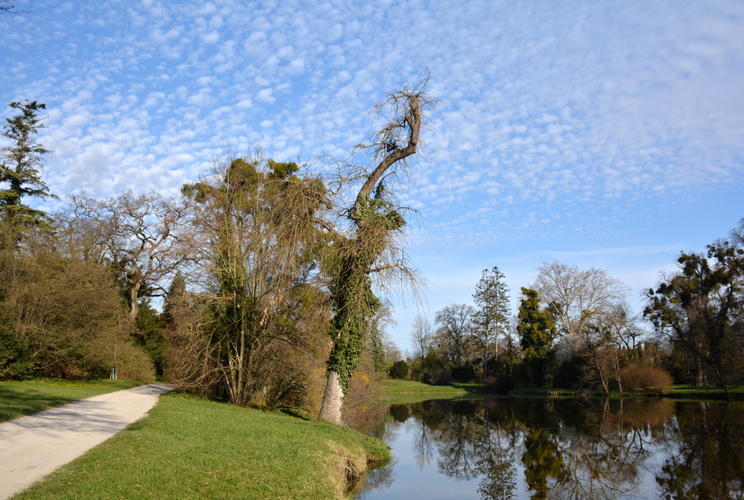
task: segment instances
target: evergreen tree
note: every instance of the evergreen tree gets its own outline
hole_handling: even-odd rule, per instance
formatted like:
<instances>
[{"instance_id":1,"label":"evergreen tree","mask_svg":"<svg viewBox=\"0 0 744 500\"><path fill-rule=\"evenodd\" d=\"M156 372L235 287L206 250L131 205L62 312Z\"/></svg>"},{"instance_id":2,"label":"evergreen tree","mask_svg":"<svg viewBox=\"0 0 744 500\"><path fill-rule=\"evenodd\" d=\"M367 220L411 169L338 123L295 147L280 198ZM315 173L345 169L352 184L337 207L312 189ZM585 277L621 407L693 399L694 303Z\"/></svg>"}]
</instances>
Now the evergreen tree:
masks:
<instances>
[{"instance_id":1,"label":"evergreen tree","mask_svg":"<svg viewBox=\"0 0 744 500\"><path fill-rule=\"evenodd\" d=\"M490 355L490 347L493 343L495 350L495 357L498 357L498 339L499 333L505 331L508 322L509 312L509 305L508 288L504 280L504 274L495 266L490 270L484 270L476 288L473 298L476 305L476 311L473 318L473 331L478 341L483 360L483 377L488 377L488 359Z\"/></svg>"},{"instance_id":2,"label":"evergreen tree","mask_svg":"<svg viewBox=\"0 0 744 500\"><path fill-rule=\"evenodd\" d=\"M0 190L0 218L16 230L25 227L35 227L51 229L49 216L42 211L23 204L23 198L29 196L43 199L52 196L49 192L48 188L41 178L40 169L43 165L42 156L50 151L36 142L35 137L39 129L44 127L37 113L46 108L45 104L27 101L23 103L13 102L9 105L21 113L11 118L7 118L1 134L13 141L12 145L4 148L0 165L0 188L8 186Z\"/></svg>"},{"instance_id":3,"label":"evergreen tree","mask_svg":"<svg viewBox=\"0 0 744 500\"><path fill-rule=\"evenodd\" d=\"M517 330L521 339L521 344L524 354L524 360L530 373L530 383L541 385L545 382L546 368L552 355L552 343L557 334L554 320L549 310L540 308L540 300L537 291L522 287L521 291L525 298L521 300L518 316Z\"/></svg>"}]
</instances>

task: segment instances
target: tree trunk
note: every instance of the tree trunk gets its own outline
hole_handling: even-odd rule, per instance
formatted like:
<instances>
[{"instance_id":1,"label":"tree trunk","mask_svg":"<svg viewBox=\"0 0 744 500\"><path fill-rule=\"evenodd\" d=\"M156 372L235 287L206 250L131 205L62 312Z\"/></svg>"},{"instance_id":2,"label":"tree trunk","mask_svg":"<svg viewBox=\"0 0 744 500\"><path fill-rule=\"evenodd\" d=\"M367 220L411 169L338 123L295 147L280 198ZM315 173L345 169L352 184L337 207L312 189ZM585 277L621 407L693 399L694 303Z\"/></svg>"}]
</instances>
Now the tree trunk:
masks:
<instances>
[{"instance_id":1,"label":"tree trunk","mask_svg":"<svg viewBox=\"0 0 744 500\"><path fill-rule=\"evenodd\" d=\"M324 420L339 425L343 425L341 414L343 399L344 394L340 382L340 378L338 373L334 371L329 371L320 412L319 419Z\"/></svg>"},{"instance_id":2,"label":"tree trunk","mask_svg":"<svg viewBox=\"0 0 744 500\"><path fill-rule=\"evenodd\" d=\"M138 313L139 306L138 301L138 297L139 291L141 287L141 283L137 283L132 285L129 292L129 303L130 309L128 313L128 318L134 323L136 320Z\"/></svg>"}]
</instances>

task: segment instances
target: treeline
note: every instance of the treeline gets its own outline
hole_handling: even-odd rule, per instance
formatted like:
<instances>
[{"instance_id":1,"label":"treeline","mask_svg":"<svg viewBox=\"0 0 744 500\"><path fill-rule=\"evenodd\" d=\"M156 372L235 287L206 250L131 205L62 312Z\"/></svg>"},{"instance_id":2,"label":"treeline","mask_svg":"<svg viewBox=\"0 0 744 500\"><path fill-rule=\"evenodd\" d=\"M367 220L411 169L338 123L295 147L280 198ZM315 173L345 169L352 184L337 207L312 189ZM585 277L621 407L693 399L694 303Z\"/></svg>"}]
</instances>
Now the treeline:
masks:
<instances>
[{"instance_id":1,"label":"treeline","mask_svg":"<svg viewBox=\"0 0 744 500\"><path fill-rule=\"evenodd\" d=\"M634 314L627 303L627 287L601 269L583 269L558 262L542 264L533 285L522 288L518 317L510 317L508 290L498 266L484 272L473 293L475 307L464 304L448 305L436 313L433 324L423 316L416 317L411 334L413 356L406 362L399 362L392 375L435 384L483 381L501 390L527 386L600 389L604 392L642 388L658 391L675 382L701 386L714 385L725 388L744 383L744 366L740 361L744 353L744 225L743 219L728 237L711 243L705 253L682 253L678 259L678 269L645 293L645 307L641 314Z\"/></svg>"},{"instance_id":2,"label":"treeline","mask_svg":"<svg viewBox=\"0 0 744 500\"><path fill-rule=\"evenodd\" d=\"M40 174L46 150L36 140L44 105L33 102L11 104L20 114L6 120L3 134L11 143L3 149L0 184L0 378L51 377L84 378L115 376L147 380L158 376L204 396L255 407L298 406L321 412L321 418L340 423L342 400L353 391L352 374L366 357L372 373L384 346L379 328L385 309L372 290L373 279L385 283L414 277L397 242L406 223L404 210L395 203L393 176L417 150L425 111L431 102L423 91L425 83L390 94L377 109L387 121L368 144L359 146L348 162L337 162L335 175L301 172L297 163L272 161L257 152L247 157L224 156L198 181L183 185L181 196L168 199L158 194L136 195L129 192L107 199L95 199L83 194L72 195L64 209L53 215L28 207L27 199L52 197ZM152 300L162 300L162 312L155 310Z\"/></svg>"}]
</instances>

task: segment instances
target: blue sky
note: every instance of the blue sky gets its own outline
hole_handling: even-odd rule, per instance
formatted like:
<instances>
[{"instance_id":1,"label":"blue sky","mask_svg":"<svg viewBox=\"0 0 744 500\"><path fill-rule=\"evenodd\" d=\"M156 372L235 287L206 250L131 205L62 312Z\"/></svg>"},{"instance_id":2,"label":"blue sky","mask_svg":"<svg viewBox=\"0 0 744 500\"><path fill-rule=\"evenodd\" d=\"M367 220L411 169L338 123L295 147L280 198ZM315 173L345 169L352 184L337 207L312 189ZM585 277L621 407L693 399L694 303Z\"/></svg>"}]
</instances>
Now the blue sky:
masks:
<instances>
[{"instance_id":1,"label":"blue sky","mask_svg":"<svg viewBox=\"0 0 744 500\"><path fill-rule=\"evenodd\" d=\"M406 350L412 321L419 312L431 318L443 305L468 302L483 269L499 265L517 303L519 287L532 284L540 263L554 261L604 269L630 287L629 301L639 311L641 290L653 286L681 251L700 251L716 238L726 236L744 214L744 1L625 1L621 2L507 1L213 1L110 0L100 2L17 0L14 5L31 12L23 15L1 15L0 103L26 99L48 103L48 117L39 141L51 151L43 174L51 190L60 196L84 189L94 197L108 197L128 190L176 193L181 184L195 180L228 146L240 154L259 144L274 159L318 163L323 154L345 159L353 146L365 140L375 123L368 111L388 92L419 79L428 67L431 94L440 100L424 133L428 150L411 166L411 186L400 193L404 202L420 211L409 235L410 258L429 281L425 304L418 309L410 297L397 299L392 338Z\"/></svg>"}]
</instances>

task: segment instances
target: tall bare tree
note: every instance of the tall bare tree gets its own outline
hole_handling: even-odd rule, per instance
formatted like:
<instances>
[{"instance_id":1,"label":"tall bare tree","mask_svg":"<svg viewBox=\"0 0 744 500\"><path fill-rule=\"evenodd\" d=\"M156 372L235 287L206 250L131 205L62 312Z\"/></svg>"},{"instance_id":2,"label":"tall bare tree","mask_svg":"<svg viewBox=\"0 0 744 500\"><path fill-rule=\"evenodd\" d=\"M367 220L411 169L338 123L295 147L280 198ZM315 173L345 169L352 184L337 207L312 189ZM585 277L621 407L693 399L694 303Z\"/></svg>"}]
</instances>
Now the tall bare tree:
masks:
<instances>
[{"instance_id":1,"label":"tall bare tree","mask_svg":"<svg viewBox=\"0 0 744 500\"><path fill-rule=\"evenodd\" d=\"M375 135L372 144L359 146L357 150L374 152L371 168L350 167L342 176L341 189L348 189L349 181L362 181L342 221L336 224L321 223L333 241L333 256L327 268L330 275L330 291L334 315L330 332L332 347L328 363L327 382L319 418L340 424L343 400L353 372L360 360L368 321L372 318L380 306L380 302L373 292L371 274L379 274L383 279L398 272L398 276L411 277L412 273L400 256L393 254L406 222L399 208L386 189L391 175L399 173L408 158L417 153L420 146L420 136L426 107L432 102L424 92L425 81L414 88L406 88L390 94L377 109L389 113L390 119Z\"/></svg>"}]
</instances>

